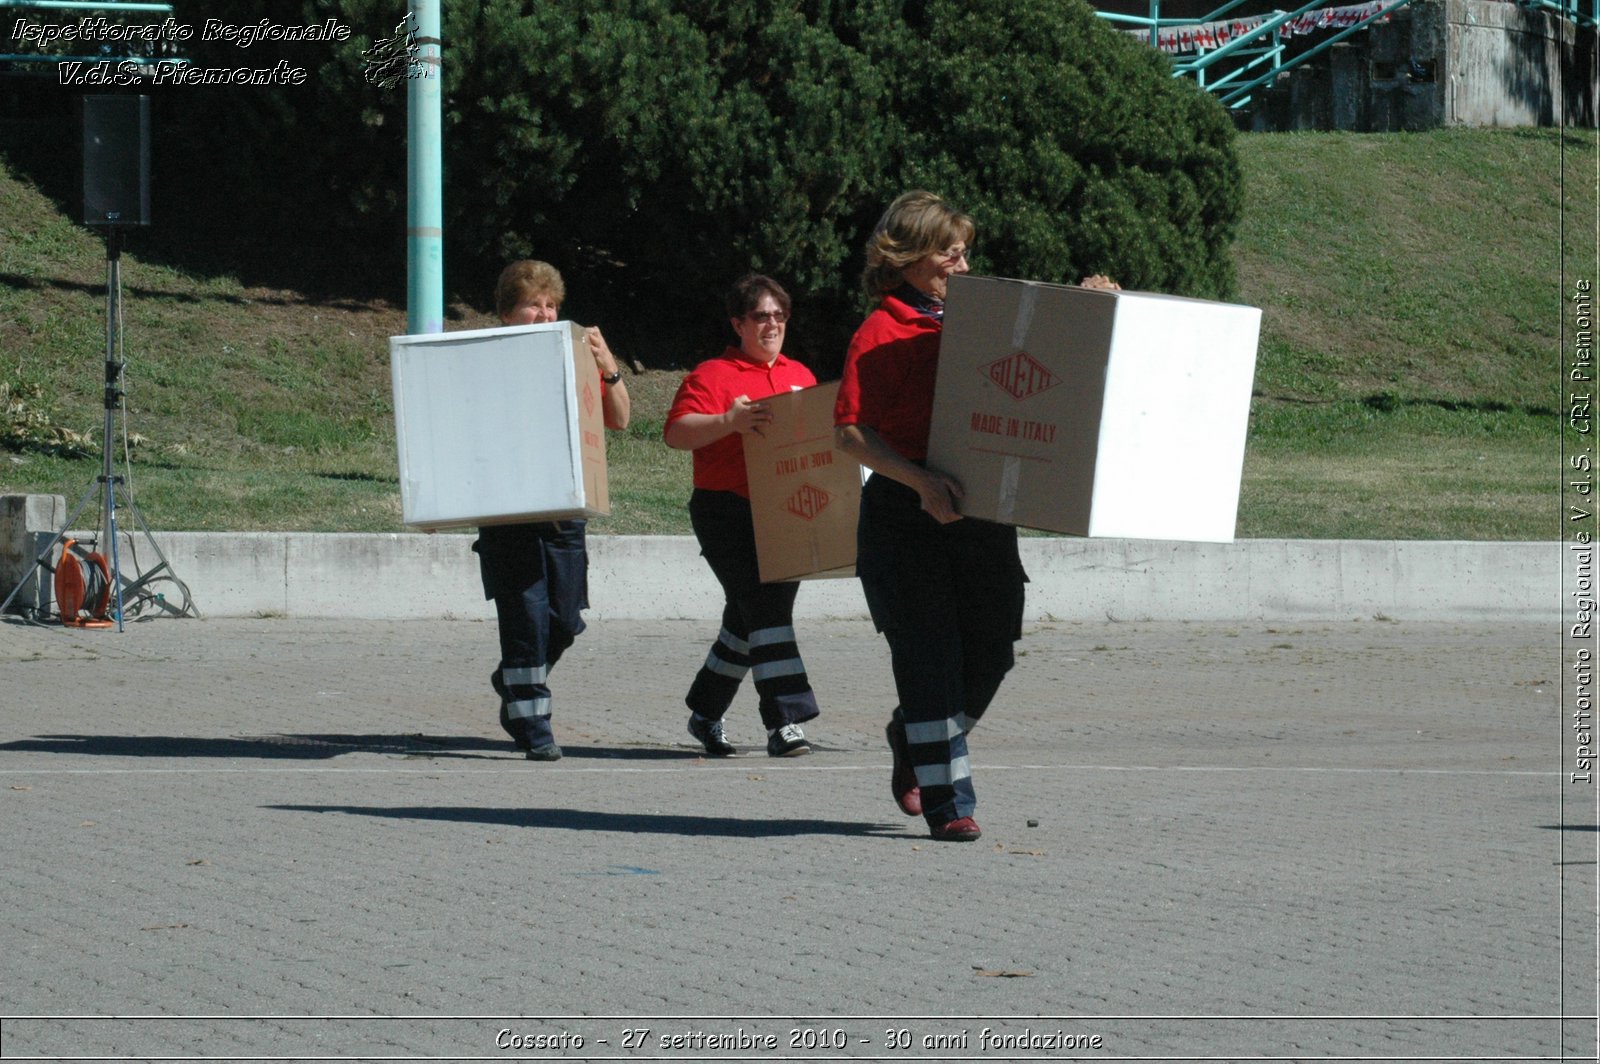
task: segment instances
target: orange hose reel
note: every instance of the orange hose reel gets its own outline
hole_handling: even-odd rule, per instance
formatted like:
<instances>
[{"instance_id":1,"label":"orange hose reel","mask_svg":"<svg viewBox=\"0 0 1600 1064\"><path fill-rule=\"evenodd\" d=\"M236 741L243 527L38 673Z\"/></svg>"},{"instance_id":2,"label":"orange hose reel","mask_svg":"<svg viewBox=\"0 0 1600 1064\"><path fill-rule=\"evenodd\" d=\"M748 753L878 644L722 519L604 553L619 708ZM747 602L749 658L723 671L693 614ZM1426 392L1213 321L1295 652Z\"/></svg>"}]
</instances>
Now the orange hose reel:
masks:
<instances>
[{"instance_id":1,"label":"orange hose reel","mask_svg":"<svg viewBox=\"0 0 1600 1064\"><path fill-rule=\"evenodd\" d=\"M113 622L107 619L111 582L109 567L103 555L85 550L70 538L65 540L55 574L54 587L56 601L63 625L86 628L112 627Z\"/></svg>"}]
</instances>

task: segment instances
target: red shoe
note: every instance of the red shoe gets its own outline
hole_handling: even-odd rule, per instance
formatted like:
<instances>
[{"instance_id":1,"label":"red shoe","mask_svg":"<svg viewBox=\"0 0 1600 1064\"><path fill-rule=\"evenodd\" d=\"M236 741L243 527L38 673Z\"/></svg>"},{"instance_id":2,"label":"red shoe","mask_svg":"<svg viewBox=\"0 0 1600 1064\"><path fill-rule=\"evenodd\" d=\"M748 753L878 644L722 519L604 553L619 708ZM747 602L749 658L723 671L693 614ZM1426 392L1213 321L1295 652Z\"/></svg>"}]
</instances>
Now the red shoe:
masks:
<instances>
[{"instance_id":1,"label":"red shoe","mask_svg":"<svg viewBox=\"0 0 1600 1064\"><path fill-rule=\"evenodd\" d=\"M931 827L931 836L934 840L967 842L975 841L981 837L981 830L973 818L969 816L955 819L941 826Z\"/></svg>"},{"instance_id":2,"label":"red shoe","mask_svg":"<svg viewBox=\"0 0 1600 1064\"><path fill-rule=\"evenodd\" d=\"M922 814L922 803L914 769L911 765L903 720L897 712L886 727L886 736L892 753L893 763L891 778L891 789L895 802L906 816L917 816Z\"/></svg>"}]
</instances>

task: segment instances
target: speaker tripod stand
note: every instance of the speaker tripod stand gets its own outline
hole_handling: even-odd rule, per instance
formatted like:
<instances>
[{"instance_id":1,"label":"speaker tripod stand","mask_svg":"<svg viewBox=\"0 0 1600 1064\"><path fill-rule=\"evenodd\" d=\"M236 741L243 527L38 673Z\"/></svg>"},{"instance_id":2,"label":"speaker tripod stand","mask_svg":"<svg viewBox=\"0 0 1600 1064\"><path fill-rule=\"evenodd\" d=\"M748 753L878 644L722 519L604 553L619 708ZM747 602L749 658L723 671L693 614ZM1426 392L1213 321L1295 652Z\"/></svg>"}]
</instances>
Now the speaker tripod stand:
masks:
<instances>
[{"instance_id":1,"label":"speaker tripod stand","mask_svg":"<svg viewBox=\"0 0 1600 1064\"><path fill-rule=\"evenodd\" d=\"M62 527L39 554L25 576L0 605L0 616L41 569L55 576L55 606L63 624L79 627L115 627L121 632L126 614L152 608L172 616L200 616L184 583L178 577L156 543L123 478L115 473L113 455L115 416L125 397L122 388L120 271L121 229L114 225L107 228L107 320L103 402L102 471L78 501ZM103 553L85 549L68 536L76 521L98 494L100 506L99 540L109 545L109 562ZM122 572L118 524L120 494L122 509L131 515L138 529L126 535L137 573L130 580ZM158 565L138 574L135 544L140 533L158 559ZM152 589L153 584L169 581L180 593L178 604ZM49 563L58 545L65 544L55 567Z\"/></svg>"}]
</instances>

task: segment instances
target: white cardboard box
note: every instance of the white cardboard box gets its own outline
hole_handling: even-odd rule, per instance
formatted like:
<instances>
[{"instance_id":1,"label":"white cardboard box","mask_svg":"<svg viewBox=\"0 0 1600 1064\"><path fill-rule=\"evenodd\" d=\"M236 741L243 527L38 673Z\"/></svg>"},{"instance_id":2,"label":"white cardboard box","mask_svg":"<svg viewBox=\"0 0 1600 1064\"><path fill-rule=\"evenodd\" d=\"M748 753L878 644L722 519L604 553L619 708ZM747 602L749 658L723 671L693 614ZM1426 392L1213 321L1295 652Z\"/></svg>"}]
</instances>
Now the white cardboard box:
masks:
<instances>
[{"instance_id":1,"label":"white cardboard box","mask_svg":"<svg viewBox=\"0 0 1600 1064\"><path fill-rule=\"evenodd\" d=\"M764 398L774 417L762 436L746 435L743 440L760 574L762 582L854 576L857 526L862 482L862 468L853 458L834 448L833 416L838 381Z\"/></svg>"},{"instance_id":2,"label":"white cardboard box","mask_svg":"<svg viewBox=\"0 0 1600 1064\"><path fill-rule=\"evenodd\" d=\"M600 516L609 512L601 385L580 327L570 321L459 332L391 337L390 348L403 523L428 529Z\"/></svg>"},{"instance_id":3,"label":"white cardboard box","mask_svg":"<svg viewBox=\"0 0 1600 1064\"><path fill-rule=\"evenodd\" d=\"M930 439L929 465L954 475L964 486L963 515L1082 536L1228 542L1234 535L1261 311L1257 308L1141 292L1108 291L1024 281L957 275L949 285Z\"/></svg>"}]
</instances>

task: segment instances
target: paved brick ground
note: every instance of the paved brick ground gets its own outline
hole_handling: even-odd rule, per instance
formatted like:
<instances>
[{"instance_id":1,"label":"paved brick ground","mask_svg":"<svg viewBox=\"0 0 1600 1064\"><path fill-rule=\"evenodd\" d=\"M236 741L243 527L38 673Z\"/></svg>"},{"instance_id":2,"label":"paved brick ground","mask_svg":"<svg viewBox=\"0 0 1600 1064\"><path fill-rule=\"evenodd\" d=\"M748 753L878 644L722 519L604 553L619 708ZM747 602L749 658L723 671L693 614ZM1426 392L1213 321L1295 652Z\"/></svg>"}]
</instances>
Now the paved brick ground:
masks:
<instances>
[{"instance_id":1,"label":"paved brick ground","mask_svg":"<svg viewBox=\"0 0 1600 1064\"><path fill-rule=\"evenodd\" d=\"M135 622L124 632L77 633L0 621L0 891L0 1058L611 1059L1593 1059L1595 1054L1595 791L1566 784L1559 633L1546 626L1364 623L1302 625L1056 624L1037 626L972 748L984 838L974 845L934 844L890 803L881 729L893 696L882 643L863 622L807 623L801 637L823 706L812 757L774 762L762 752L752 692L729 719L753 755L709 763L689 743L680 698L715 629L709 622L595 622L555 673L561 763L517 759L492 718L493 626L474 622L317 622L261 620Z\"/></svg>"}]
</instances>

